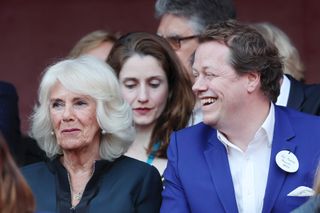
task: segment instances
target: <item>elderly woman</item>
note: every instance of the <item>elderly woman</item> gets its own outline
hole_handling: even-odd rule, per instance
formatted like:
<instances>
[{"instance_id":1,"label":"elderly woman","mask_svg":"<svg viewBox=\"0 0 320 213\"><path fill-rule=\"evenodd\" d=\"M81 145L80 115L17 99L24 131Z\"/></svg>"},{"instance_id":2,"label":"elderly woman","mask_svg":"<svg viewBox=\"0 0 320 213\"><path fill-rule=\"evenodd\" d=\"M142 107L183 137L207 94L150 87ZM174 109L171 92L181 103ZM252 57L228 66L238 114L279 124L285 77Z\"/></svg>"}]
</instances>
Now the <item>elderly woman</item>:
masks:
<instances>
[{"instance_id":1,"label":"elderly woman","mask_svg":"<svg viewBox=\"0 0 320 213\"><path fill-rule=\"evenodd\" d=\"M131 110L127 103L122 99L117 79L111 68L103 62L92 57L87 56L76 59L64 60L48 68L42 79L39 90L39 105L35 107L34 113L32 117L32 126L31 131L32 135L51 160L47 163L41 162L24 167L22 171L35 196L38 211L66 212L158 212L161 201L161 192L162 188L160 175L157 170L153 167L123 155L134 140L134 131Z\"/></svg>"}]
</instances>

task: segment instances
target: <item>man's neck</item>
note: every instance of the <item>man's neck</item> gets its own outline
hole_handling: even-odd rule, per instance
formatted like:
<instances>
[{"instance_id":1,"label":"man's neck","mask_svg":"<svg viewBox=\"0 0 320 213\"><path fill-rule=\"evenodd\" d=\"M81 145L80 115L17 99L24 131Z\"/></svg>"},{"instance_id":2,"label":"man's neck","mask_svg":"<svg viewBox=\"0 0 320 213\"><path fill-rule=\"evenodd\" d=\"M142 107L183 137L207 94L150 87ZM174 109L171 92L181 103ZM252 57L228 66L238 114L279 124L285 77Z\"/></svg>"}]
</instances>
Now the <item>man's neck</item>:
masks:
<instances>
[{"instance_id":1,"label":"man's neck","mask_svg":"<svg viewBox=\"0 0 320 213\"><path fill-rule=\"evenodd\" d=\"M255 134L262 125L266 119L269 113L270 107L270 101L266 101L259 104L254 105L254 107L247 108L246 112L241 113L233 122L233 123L226 128L222 127L217 129L230 141L230 142L237 146L244 151L246 150L250 142L254 137Z\"/></svg>"}]
</instances>

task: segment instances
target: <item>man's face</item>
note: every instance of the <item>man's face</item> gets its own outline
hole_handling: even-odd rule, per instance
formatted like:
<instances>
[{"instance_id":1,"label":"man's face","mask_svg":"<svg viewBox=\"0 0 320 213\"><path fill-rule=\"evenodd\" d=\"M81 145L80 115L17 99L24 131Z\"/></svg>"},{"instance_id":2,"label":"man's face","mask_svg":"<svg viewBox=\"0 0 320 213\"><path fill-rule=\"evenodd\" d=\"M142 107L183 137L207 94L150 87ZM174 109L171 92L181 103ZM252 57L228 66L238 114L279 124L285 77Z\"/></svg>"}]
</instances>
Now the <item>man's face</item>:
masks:
<instances>
[{"instance_id":1,"label":"man's face","mask_svg":"<svg viewBox=\"0 0 320 213\"><path fill-rule=\"evenodd\" d=\"M195 58L193 66L193 74L195 78L195 82L192 89L200 100L203 114L203 122L218 129L224 128L229 128L232 124L234 120L238 120L238 116L243 112L243 108L246 107L247 99L247 88L248 80L246 76L247 75L239 76L234 69L229 63L230 51L228 47L215 41L211 41L200 44L195 53Z\"/></svg>"},{"instance_id":2,"label":"man's face","mask_svg":"<svg viewBox=\"0 0 320 213\"><path fill-rule=\"evenodd\" d=\"M197 37L192 37L198 34L193 30L191 25L189 21L185 18L176 16L171 14L166 14L161 18L159 26L157 32L157 34L167 39L172 46L172 37L176 41L180 43L177 48L173 47L181 62L187 70L193 82L192 70L190 61L191 57L198 45ZM183 39L179 41L179 37ZM191 38L185 39L187 37L191 37Z\"/></svg>"}]
</instances>

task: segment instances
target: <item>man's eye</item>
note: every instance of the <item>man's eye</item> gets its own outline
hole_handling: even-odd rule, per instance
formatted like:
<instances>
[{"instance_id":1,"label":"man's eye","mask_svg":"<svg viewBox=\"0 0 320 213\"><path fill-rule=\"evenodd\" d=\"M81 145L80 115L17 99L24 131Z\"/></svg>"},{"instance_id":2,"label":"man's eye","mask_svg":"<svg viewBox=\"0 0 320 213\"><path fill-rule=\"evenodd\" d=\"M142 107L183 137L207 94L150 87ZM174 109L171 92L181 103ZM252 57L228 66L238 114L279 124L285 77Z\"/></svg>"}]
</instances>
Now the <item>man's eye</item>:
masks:
<instances>
[{"instance_id":1,"label":"man's eye","mask_svg":"<svg viewBox=\"0 0 320 213\"><path fill-rule=\"evenodd\" d=\"M207 74L206 72L206 77L210 79L217 77L217 75L213 73L209 72Z\"/></svg>"},{"instance_id":2,"label":"man's eye","mask_svg":"<svg viewBox=\"0 0 320 213\"><path fill-rule=\"evenodd\" d=\"M199 73L198 72L194 72L192 73L194 77L198 77L199 75Z\"/></svg>"}]
</instances>

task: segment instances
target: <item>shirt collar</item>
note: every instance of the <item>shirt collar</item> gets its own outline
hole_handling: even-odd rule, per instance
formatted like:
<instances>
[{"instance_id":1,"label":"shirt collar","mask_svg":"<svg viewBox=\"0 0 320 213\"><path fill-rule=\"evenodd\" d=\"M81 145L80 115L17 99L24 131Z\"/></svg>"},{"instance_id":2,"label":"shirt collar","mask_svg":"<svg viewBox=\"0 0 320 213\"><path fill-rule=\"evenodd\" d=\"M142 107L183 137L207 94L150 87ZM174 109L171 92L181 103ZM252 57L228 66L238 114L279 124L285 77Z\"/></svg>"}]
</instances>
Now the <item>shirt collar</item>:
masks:
<instances>
[{"instance_id":1,"label":"shirt collar","mask_svg":"<svg viewBox=\"0 0 320 213\"><path fill-rule=\"evenodd\" d=\"M275 117L275 110L274 105L272 102L270 105L269 113L266 119L262 125L261 127L266 133L268 138L268 142L269 146L271 146L273 138L274 131Z\"/></svg>"},{"instance_id":2,"label":"shirt collar","mask_svg":"<svg viewBox=\"0 0 320 213\"><path fill-rule=\"evenodd\" d=\"M275 111L274 104L272 103L270 103L270 107L268 115L265 120L261 126L257 131L255 135L255 136L262 131L264 131L267 136L268 146L271 147L273 138L274 131L275 117ZM239 148L233 144L218 130L217 131L217 136L218 140L224 144L227 150L228 150L228 146L239 150Z\"/></svg>"}]
</instances>

